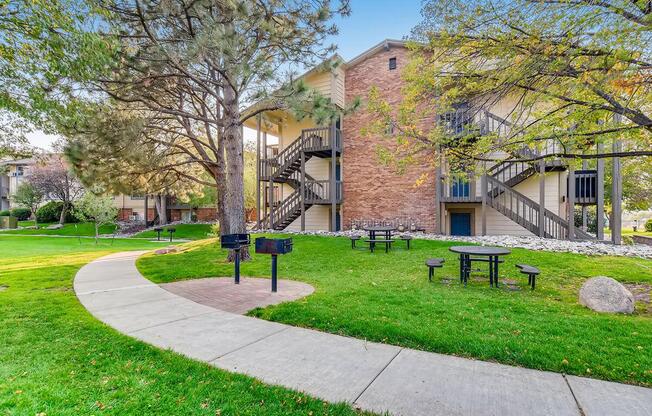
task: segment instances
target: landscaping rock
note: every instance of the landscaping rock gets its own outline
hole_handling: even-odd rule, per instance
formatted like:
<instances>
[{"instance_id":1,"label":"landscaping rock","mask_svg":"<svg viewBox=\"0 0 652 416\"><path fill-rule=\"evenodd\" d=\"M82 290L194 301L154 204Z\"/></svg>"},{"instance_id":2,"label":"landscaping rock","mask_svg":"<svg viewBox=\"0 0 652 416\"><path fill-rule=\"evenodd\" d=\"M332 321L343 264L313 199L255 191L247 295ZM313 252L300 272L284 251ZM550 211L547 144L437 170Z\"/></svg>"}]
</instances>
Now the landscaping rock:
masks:
<instances>
[{"instance_id":1,"label":"landscaping rock","mask_svg":"<svg viewBox=\"0 0 652 416\"><path fill-rule=\"evenodd\" d=\"M465 237L423 233L410 233L406 232L402 234L412 236L418 243L418 239L459 242L514 248L521 248L539 251L565 252L588 255L606 255L632 257L647 258L652 259L652 246L643 244L623 245L615 245L593 241L574 241L550 239L531 236L514 236L506 235ZM322 231L314 231L296 232L288 230L279 231L275 230L262 230L259 232L287 234L306 235L337 236L349 237L353 235L365 236L368 234L363 230L353 230L336 232Z\"/></svg>"},{"instance_id":2,"label":"landscaping rock","mask_svg":"<svg viewBox=\"0 0 652 416\"><path fill-rule=\"evenodd\" d=\"M635 301L634 297L630 291L620 283L610 277L598 276L588 280L582 285L579 295L579 303L591 309L599 312L616 313L623 313L630 314L634 312Z\"/></svg>"},{"instance_id":3,"label":"landscaping rock","mask_svg":"<svg viewBox=\"0 0 652 416\"><path fill-rule=\"evenodd\" d=\"M46 227L45 228L45 229L50 230L57 230L63 228L63 225L61 224L53 224Z\"/></svg>"}]
</instances>

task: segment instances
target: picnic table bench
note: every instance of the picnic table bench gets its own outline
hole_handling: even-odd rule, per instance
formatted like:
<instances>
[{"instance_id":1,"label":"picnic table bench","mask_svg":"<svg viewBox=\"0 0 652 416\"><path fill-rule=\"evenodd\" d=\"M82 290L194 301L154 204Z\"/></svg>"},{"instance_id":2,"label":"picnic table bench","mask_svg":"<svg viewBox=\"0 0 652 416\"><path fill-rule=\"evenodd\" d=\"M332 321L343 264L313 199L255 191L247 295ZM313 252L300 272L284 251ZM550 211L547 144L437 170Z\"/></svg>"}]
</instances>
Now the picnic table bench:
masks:
<instances>
[{"instance_id":1,"label":"picnic table bench","mask_svg":"<svg viewBox=\"0 0 652 416\"><path fill-rule=\"evenodd\" d=\"M368 242L370 246L370 250L373 254L375 248L375 244L385 244L385 252L388 253L389 249L390 247L391 249L391 244L395 242L395 240L389 239L368 239L363 241Z\"/></svg>"}]
</instances>

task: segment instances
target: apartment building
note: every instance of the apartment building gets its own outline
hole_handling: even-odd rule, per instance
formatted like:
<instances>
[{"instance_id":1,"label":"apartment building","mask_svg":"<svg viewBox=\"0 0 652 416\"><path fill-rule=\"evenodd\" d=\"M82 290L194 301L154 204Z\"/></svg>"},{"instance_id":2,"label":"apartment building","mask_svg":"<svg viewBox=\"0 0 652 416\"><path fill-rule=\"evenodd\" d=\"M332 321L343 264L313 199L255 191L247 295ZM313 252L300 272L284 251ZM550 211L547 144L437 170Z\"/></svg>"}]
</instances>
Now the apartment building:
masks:
<instances>
[{"instance_id":1,"label":"apartment building","mask_svg":"<svg viewBox=\"0 0 652 416\"><path fill-rule=\"evenodd\" d=\"M319 126L308 120L295 120L289 111L278 110L265 112L256 120L249 120L247 126L258 131L258 227L282 230L344 230L378 222L391 223L401 228L451 235L534 235L562 239L601 239L604 214L604 164L599 162L597 168L574 171L562 160L528 163L508 159L493 166L485 166L485 175L451 171L446 161L424 158L400 174L378 160L377 145L389 145L387 139L362 134L362 129L372 121L373 115L363 109L344 116L331 125ZM405 42L386 39L348 62L342 60L335 70L326 70L316 67L302 76L303 80L342 108L356 97L366 98L372 86L379 87L389 104L398 107L404 82L401 73L409 58ZM456 111L437 115L430 123L441 123L453 135L472 125L482 134L507 132L512 127L508 120L514 102L503 100L472 115L462 107ZM592 236L569 220L578 204L584 208L597 204L598 220L598 236ZM556 152L553 143L544 152ZM616 216L620 205L618 199L614 204Z\"/></svg>"},{"instance_id":2,"label":"apartment building","mask_svg":"<svg viewBox=\"0 0 652 416\"><path fill-rule=\"evenodd\" d=\"M0 162L0 167L4 169L0 174L0 210L7 210L15 207L12 197L22 182L28 179L32 168L38 161L32 158L9 160ZM121 194L114 196L114 202L118 212L118 221L144 222L147 211L147 222L153 222L157 220L155 205L152 196L135 194L131 195ZM217 218L216 207L193 207L169 196L166 199L166 208L168 221L190 222L194 220L199 221L215 221Z\"/></svg>"},{"instance_id":3,"label":"apartment building","mask_svg":"<svg viewBox=\"0 0 652 416\"><path fill-rule=\"evenodd\" d=\"M36 161L30 158L22 158L24 159L10 160L0 162L0 168L4 168L0 175L0 210L7 210L13 208L11 197L14 195L19 186L29 175L29 171Z\"/></svg>"}]
</instances>

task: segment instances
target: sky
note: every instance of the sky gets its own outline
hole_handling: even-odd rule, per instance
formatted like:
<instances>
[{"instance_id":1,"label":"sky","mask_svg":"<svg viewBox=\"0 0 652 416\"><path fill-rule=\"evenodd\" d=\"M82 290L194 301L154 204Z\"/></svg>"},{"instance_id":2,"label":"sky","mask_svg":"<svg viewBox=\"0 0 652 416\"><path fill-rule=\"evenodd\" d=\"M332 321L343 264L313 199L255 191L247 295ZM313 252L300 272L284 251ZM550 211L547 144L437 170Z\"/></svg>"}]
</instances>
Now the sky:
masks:
<instances>
[{"instance_id":1,"label":"sky","mask_svg":"<svg viewBox=\"0 0 652 416\"><path fill-rule=\"evenodd\" d=\"M421 0L351 0L351 6L352 12L350 16L336 19L335 23L339 26L339 34L327 42L338 45L338 54L348 61L373 46L385 39L401 39L408 35L413 27L420 21ZM37 131L28 135L29 142L33 145L51 151L51 145L58 136L50 135ZM255 131L245 128L245 140L255 140Z\"/></svg>"}]
</instances>

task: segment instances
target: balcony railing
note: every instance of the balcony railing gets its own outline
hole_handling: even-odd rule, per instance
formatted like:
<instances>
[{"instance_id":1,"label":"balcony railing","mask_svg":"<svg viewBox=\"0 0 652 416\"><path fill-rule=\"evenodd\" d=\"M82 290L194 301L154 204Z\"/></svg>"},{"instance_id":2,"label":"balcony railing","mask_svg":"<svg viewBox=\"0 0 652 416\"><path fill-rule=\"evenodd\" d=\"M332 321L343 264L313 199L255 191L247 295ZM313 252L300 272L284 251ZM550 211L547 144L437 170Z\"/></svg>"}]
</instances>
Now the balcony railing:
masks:
<instances>
[{"instance_id":1,"label":"balcony railing","mask_svg":"<svg viewBox=\"0 0 652 416\"><path fill-rule=\"evenodd\" d=\"M596 204L597 188L597 170L579 170L575 172L575 202L580 205L587 204Z\"/></svg>"},{"instance_id":2,"label":"balcony railing","mask_svg":"<svg viewBox=\"0 0 652 416\"><path fill-rule=\"evenodd\" d=\"M319 204L332 203L331 192L331 185L329 180L315 180L311 181L306 181L305 186L305 203L310 204ZM335 192L336 203L341 203L342 199L342 182L337 180Z\"/></svg>"},{"instance_id":3,"label":"balcony railing","mask_svg":"<svg viewBox=\"0 0 652 416\"><path fill-rule=\"evenodd\" d=\"M472 174L467 175L456 175L443 177L439 182L437 186L441 186L441 198L442 202L477 202L481 200L479 196L476 195L476 188L477 184L475 176Z\"/></svg>"}]
</instances>

